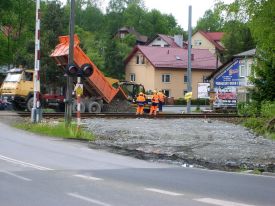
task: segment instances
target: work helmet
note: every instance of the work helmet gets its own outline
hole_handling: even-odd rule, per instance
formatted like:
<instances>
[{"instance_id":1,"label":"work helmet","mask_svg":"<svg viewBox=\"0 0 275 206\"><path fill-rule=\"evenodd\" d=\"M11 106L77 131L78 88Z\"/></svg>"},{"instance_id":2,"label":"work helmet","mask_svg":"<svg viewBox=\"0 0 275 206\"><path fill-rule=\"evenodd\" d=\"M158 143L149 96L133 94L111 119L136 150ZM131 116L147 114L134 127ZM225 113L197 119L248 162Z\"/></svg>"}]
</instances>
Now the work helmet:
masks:
<instances>
[{"instance_id":1,"label":"work helmet","mask_svg":"<svg viewBox=\"0 0 275 206\"><path fill-rule=\"evenodd\" d=\"M154 95L156 93L158 92L155 90L153 90Z\"/></svg>"},{"instance_id":2,"label":"work helmet","mask_svg":"<svg viewBox=\"0 0 275 206\"><path fill-rule=\"evenodd\" d=\"M140 95L144 95L141 91L139 94Z\"/></svg>"}]
</instances>

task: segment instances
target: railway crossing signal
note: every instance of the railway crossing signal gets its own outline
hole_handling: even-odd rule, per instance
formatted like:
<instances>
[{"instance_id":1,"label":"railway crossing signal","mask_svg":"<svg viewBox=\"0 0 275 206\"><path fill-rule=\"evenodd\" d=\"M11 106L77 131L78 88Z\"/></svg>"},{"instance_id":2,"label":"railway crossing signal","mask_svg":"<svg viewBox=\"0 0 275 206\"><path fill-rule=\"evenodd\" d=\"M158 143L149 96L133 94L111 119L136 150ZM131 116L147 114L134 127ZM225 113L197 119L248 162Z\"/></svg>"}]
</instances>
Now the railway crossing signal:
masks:
<instances>
[{"instance_id":1,"label":"railway crossing signal","mask_svg":"<svg viewBox=\"0 0 275 206\"><path fill-rule=\"evenodd\" d=\"M93 68L92 65L88 64L83 64L80 68L74 64L70 64L65 68L65 72L68 76L73 77L87 77L91 76L93 72Z\"/></svg>"},{"instance_id":2,"label":"railway crossing signal","mask_svg":"<svg viewBox=\"0 0 275 206\"><path fill-rule=\"evenodd\" d=\"M86 77L88 77L92 75L93 71L93 67L89 64L84 64L82 65L80 70L82 74L81 75L81 76Z\"/></svg>"},{"instance_id":3,"label":"railway crossing signal","mask_svg":"<svg viewBox=\"0 0 275 206\"><path fill-rule=\"evenodd\" d=\"M66 67L65 72L67 75L72 77L73 76L77 76L78 70L79 70L77 66L73 64L70 64Z\"/></svg>"}]
</instances>

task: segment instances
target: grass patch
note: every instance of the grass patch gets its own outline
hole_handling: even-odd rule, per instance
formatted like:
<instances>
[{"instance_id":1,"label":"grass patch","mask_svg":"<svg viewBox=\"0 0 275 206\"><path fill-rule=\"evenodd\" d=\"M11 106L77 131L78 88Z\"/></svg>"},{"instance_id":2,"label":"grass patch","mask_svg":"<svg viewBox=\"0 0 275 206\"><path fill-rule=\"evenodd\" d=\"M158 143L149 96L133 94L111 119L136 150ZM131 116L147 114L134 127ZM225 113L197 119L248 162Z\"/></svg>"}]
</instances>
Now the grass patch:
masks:
<instances>
[{"instance_id":1,"label":"grass patch","mask_svg":"<svg viewBox=\"0 0 275 206\"><path fill-rule=\"evenodd\" d=\"M275 140L275 133L272 133L269 135L271 139Z\"/></svg>"},{"instance_id":2,"label":"grass patch","mask_svg":"<svg viewBox=\"0 0 275 206\"><path fill-rule=\"evenodd\" d=\"M94 135L91 133L81 128L77 129L77 124L73 123L68 127L65 126L65 123L61 122L59 122L54 124L44 123L33 124L31 123L18 123L14 126L17 128L32 132L38 134L39 134L56 137L64 138L69 139L73 139L86 140L91 141L95 139Z\"/></svg>"}]
</instances>

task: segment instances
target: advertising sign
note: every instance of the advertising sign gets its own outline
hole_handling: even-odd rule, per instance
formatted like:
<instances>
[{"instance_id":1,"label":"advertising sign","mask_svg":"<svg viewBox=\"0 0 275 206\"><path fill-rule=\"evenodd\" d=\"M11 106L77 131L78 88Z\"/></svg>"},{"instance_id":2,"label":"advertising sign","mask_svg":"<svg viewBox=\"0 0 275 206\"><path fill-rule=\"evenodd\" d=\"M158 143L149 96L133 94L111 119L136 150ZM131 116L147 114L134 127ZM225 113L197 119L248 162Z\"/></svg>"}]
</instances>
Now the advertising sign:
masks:
<instances>
[{"instance_id":1,"label":"advertising sign","mask_svg":"<svg viewBox=\"0 0 275 206\"><path fill-rule=\"evenodd\" d=\"M238 88L230 86L232 87L224 87L214 88L214 90L216 94L214 103L214 107L236 107L237 103L237 89Z\"/></svg>"},{"instance_id":2,"label":"advertising sign","mask_svg":"<svg viewBox=\"0 0 275 206\"><path fill-rule=\"evenodd\" d=\"M237 88L239 85L239 60L236 60L230 65L222 72L214 78L214 90L216 94L215 95L214 107L236 107L237 103Z\"/></svg>"},{"instance_id":3,"label":"advertising sign","mask_svg":"<svg viewBox=\"0 0 275 206\"><path fill-rule=\"evenodd\" d=\"M210 83L198 83L198 99L209 99Z\"/></svg>"},{"instance_id":4,"label":"advertising sign","mask_svg":"<svg viewBox=\"0 0 275 206\"><path fill-rule=\"evenodd\" d=\"M229 68L227 68L216 77L215 76L214 83L214 87L227 86L239 86L239 60L237 60L232 64L227 67Z\"/></svg>"}]
</instances>

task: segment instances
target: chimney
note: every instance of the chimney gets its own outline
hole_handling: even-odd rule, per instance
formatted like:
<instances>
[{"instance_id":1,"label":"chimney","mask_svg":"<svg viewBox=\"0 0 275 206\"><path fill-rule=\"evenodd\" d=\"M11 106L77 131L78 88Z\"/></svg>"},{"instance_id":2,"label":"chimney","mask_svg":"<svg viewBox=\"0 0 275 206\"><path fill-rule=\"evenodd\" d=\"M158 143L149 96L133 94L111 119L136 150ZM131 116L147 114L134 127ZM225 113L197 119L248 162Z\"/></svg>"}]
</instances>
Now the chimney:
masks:
<instances>
[{"instance_id":1,"label":"chimney","mask_svg":"<svg viewBox=\"0 0 275 206\"><path fill-rule=\"evenodd\" d=\"M174 35L174 41L179 47L183 48L183 36L181 35Z\"/></svg>"},{"instance_id":2,"label":"chimney","mask_svg":"<svg viewBox=\"0 0 275 206\"><path fill-rule=\"evenodd\" d=\"M194 54L191 54L191 61L194 61Z\"/></svg>"}]
</instances>

